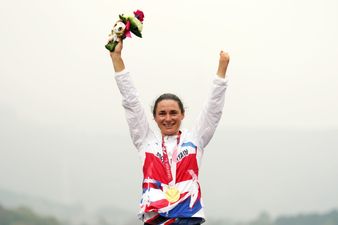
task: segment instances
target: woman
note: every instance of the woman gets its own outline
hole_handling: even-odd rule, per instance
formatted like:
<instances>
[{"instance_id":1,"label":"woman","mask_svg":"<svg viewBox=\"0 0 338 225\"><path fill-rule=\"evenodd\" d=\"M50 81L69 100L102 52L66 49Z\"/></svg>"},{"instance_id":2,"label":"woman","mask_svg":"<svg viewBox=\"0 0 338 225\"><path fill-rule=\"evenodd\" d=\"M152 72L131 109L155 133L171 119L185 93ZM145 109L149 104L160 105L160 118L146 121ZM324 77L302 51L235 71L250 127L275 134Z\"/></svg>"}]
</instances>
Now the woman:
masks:
<instances>
[{"instance_id":1,"label":"woman","mask_svg":"<svg viewBox=\"0 0 338 225\"><path fill-rule=\"evenodd\" d=\"M124 106L132 140L137 149L143 164L143 186L142 199L140 205L139 218L146 224L162 224L166 225L173 224L197 225L204 222L204 214L198 177L199 173L199 167L204 149L209 142L213 135L221 116L224 103L224 95L227 85L227 81L225 77L226 72L229 61L229 55L221 50L217 75L214 79L210 96L194 128L189 131L181 128L181 123L185 115L184 107L180 99L176 95L170 94L163 94L156 100L153 110L153 116L160 130L159 135L150 129L145 113L137 97L136 90L132 83L129 73L126 72L123 60L121 56L123 44L120 40L114 51L110 53L115 72L115 78L123 99L123 105Z\"/></svg>"}]
</instances>

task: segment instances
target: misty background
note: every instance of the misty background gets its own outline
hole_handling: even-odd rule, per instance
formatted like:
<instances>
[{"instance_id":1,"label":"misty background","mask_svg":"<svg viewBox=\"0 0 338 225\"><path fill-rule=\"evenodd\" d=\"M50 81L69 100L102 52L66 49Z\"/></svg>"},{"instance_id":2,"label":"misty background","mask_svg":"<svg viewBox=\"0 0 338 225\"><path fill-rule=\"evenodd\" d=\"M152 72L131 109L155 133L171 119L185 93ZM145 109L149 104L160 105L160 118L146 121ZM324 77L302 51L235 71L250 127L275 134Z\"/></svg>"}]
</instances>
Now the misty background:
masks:
<instances>
[{"instance_id":1,"label":"misty background","mask_svg":"<svg viewBox=\"0 0 338 225\"><path fill-rule=\"evenodd\" d=\"M212 141L206 149L200 176L207 217L219 219L249 220L266 211L273 217L284 214L324 212L338 208L338 101L338 2L333 0L313 1L258 0L254 1L235 0L223 1L124 1L34 0L30 1L14 0L2 2L0 10L0 60L0 190L7 194L0 195L0 204L6 205L9 193L40 198L66 206L77 206L89 212L111 207L136 217L141 190L141 167L136 151L131 143L121 103L121 97L113 79L114 75L110 57L104 46L111 28L121 13L131 13L139 8L145 12L143 39L135 37L125 40L123 55L126 66L131 73L152 126L156 129L150 111L153 102L162 92L172 92L181 97L187 108L183 127L191 127L208 94L210 84L218 66L218 53L222 49L230 53L231 59L227 74L230 80L222 119Z\"/></svg>"}]
</instances>

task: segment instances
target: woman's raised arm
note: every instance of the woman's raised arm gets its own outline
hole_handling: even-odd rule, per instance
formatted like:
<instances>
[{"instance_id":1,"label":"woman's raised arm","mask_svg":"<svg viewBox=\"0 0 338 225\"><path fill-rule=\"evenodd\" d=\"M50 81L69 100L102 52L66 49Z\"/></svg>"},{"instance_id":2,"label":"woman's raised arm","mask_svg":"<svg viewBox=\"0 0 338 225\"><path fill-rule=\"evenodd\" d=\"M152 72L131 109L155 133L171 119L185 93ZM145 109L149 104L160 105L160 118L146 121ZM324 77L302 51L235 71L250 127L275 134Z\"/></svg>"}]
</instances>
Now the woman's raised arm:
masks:
<instances>
[{"instance_id":1,"label":"woman's raised arm","mask_svg":"<svg viewBox=\"0 0 338 225\"><path fill-rule=\"evenodd\" d=\"M138 94L136 89L129 74L129 72L125 71L125 66L123 60L121 56L123 45L122 40L120 40L114 51L110 53L114 68L115 72L115 79L120 92L122 96L122 104L125 110L127 122L128 124L131 137L134 144L139 151L146 137L150 130L149 124L144 110L138 98Z\"/></svg>"},{"instance_id":2,"label":"woman's raised arm","mask_svg":"<svg viewBox=\"0 0 338 225\"><path fill-rule=\"evenodd\" d=\"M230 58L228 53L221 51L220 55L218 68L216 74L217 75L212 84L211 92L201 112L193 130L196 138L199 144L199 147L204 148L208 144L212 137L221 118L223 109L225 96L224 96L227 85L226 73Z\"/></svg>"},{"instance_id":3,"label":"woman's raised arm","mask_svg":"<svg viewBox=\"0 0 338 225\"><path fill-rule=\"evenodd\" d=\"M120 38L118 41L119 42L115 48L116 49L112 52L110 52L110 55L113 63L114 69L116 73L123 71L125 68L125 67L121 54L122 54L123 42Z\"/></svg>"},{"instance_id":4,"label":"woman's raised arm","mask_svg":"<svg viewBox=\"0 0 338 225\"><path fill-rule=\"evenodd\" d=\"M219 66L218 64L217 76L219 76L219 77L224 79L226 75L227 68L229 63L230 58L229 54L223 51L221 51L220 53Z\"/></svg>"}]
</instances>

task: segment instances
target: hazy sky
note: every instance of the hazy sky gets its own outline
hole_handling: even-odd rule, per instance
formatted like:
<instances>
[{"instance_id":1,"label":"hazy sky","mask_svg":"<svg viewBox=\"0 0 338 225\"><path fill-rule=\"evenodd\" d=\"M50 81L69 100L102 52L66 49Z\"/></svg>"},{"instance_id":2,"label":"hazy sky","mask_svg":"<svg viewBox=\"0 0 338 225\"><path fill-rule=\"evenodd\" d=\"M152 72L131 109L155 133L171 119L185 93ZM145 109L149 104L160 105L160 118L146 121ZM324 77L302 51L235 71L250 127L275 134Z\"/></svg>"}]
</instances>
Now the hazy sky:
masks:
<instances>
[{"instance_id":1,"label":"hazy sky","mask_svg":"<svg viewBox=\"0 0 338 225\"><path fill-rule=\"evenodd\" d=\"M218 52L222 49L230 53L231 60L228 72L230 83L226 96L226 104L219 130L210 146L210 158L204 158L202 179L205 184L207 205L211 209L208 214L245 218L252 217L262 210L278 213L329 209L338 206L330 197L337 196L337 177L338 166L336 162L338 145L334 137L338 128L338 43L338 2L334 0L310 1L301 0L211 1L172 0L168 1L121 1L40 0L24 1L15 0L3 2L0 11L1 40L0 45L0 122L0 187L47 197L65 202L81 202L92 207L112 203L136 211L140 191L141 173L136 154L130 142L119 93L113 80L113 71L109 56L104 47L109 31L120 13L130 13L138 8L145 12L143 39L135 37L124 41L124 57L127 68L131 71L142 101L150 116L150 108L155 97L164 92L173 92L181 96L187 107L187 115L183 124L189 128L196 117L208 92L210 81L217 68ZM224 175L221 199L216 194L219 190L209 191L220 184L219 177ZM263 134L285 147L273 143L261 146L265 139ZM131 193L123 200L121 191L126 189ZM257 143L252 146L246 141L254 136ZM309 185L320 184L314 192L309 191ZM269 188L265 185L266 179L277 185ZM285 189L276 184L282 182L288 184ZM293 142L291 133L301 138ZM258 195L263 191L272 195ZM298 202L295 196L304 196ZM225 136L231 138L227 144ZM310 196L317 196L312 202Z\"/></svg>"}]
</instances>

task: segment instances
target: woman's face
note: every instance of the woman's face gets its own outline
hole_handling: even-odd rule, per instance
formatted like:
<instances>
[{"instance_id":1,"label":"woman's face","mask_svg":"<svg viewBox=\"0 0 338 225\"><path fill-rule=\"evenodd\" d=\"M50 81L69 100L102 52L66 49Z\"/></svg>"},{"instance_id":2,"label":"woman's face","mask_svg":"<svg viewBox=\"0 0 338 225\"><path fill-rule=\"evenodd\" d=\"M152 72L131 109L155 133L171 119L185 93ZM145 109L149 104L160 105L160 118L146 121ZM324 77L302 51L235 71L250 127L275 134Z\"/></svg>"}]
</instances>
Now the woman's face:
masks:
<instances>
[{"instance_id":1,"label":"woman's face","mask_svg":"<svg viewBox=\"0 0 338 225\"><path fill-rule=\"evenodd\" d=\"M179 107L178 103L174 100L168 99L166 99L159 102L158 103L156 109L155 120L157 124L161 131L162 135L175 135L178 133L180 126L182 120L183 120L184 116Z\"/></svg>"}]
</instances>

